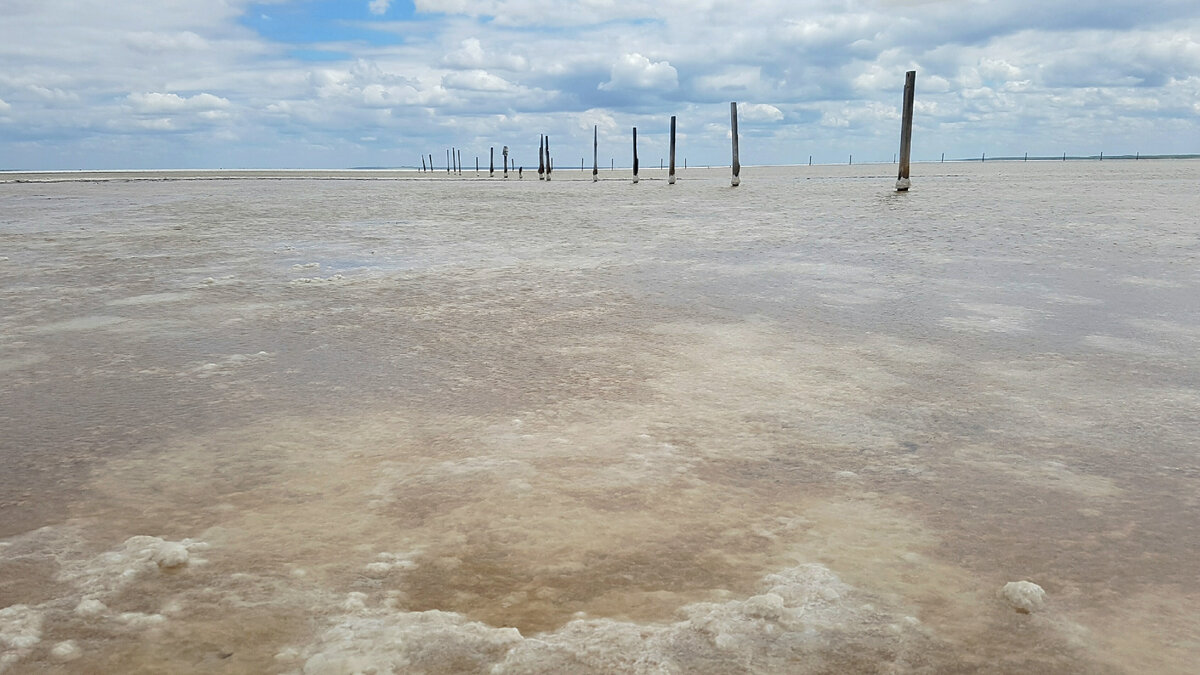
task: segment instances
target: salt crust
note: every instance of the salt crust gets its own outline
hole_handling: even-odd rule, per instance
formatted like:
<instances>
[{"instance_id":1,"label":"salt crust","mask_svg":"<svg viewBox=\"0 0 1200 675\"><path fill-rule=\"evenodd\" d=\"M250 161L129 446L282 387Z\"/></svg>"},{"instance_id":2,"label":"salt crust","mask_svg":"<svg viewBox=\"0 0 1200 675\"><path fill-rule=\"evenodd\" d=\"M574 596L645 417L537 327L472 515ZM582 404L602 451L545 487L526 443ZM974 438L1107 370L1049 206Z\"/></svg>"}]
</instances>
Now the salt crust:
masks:
<instances>
[{"instance_id":1,"label":"salt crust","mask_svg":"<svg viewBox=\"0 0 1200 675\"><path fill-rule=\"evenodd\" d=\"M275 657L282 662L300 662L292 674L327 675L358 672L384 674L410 672L569 673L591 672L672 673L811 670L828 664L839 655L864 650L884 650L901 666L907 649L917 654L922 637L919 621L911 617L893 617L855 599L855 592L822 565L805 564L763 577L758 594L743 600L687 605L680 610L681 620L670 624L644 624L606 619L577 618L556 631L525 638L515 628L497 628L471 621L459 614L439 611L405 612L369 606L363 593L350 594L343 607L349 610L306 649L286 648Z\"/></svg>"},{"instance_id":2,"label":"salt crust","mask_svg":"<svg viewBox=\"0 0 1200 675\"><path fill-rule=\"evenodd\" d=\"M1030 581L1022 580L1023 581L1008 582L998 591L998 595L1017 611L1023 613L1032 613L1043 609L1045 600L1045 592L1040 586Z\"/></svg>"},{"instance_id":3,"label":"salt crust","mask_svg":"<svg viewBox=\"0 0 1200 675\"><path fill-rule=\"evenodd\" d=\"M98 621L116 632L142 632L162 625L167 619L161 614L137 612L121 612L110 609L106 602L136 581L149 575L203 563L195 554L208 548L206 543L189 539L173 542L150 536L137 536L127 539L119 548L91 557L73 558L68 554L59 560L60 566L57 580L73 585L75 592L37 605L13 605L0 610L0 674L28 657L42 641L42 629L48 613L67 609L78 616ZM62 551L71 549L64 533L52 528L43 528L31 534L31 539L43 545L49 540L59 545L48 548ZM72 640L56 644L50 651L50 657L61 662L72 661L83 654ZM2 551L7 555L15 554L21 547L8 544Z\"/></svg>"}]
</instances>

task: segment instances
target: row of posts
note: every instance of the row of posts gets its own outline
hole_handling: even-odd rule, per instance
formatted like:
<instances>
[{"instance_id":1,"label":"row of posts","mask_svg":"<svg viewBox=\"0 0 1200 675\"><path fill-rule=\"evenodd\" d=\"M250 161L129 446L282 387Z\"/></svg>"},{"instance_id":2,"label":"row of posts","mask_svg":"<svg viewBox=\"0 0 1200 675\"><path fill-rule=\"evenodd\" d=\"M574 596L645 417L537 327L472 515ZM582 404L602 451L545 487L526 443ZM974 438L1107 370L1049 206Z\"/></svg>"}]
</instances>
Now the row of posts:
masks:
<instances>
[{"instance_id":1,"label":"row of posts","mask_svg":"<svg viewBox=\"0 0 1200 675\"><path fill-rule=\"evenodd\" d=\"M908 71L905 78L899 159L899 170L895 189L899 192L907 192L911 186L910 173L911 140L916 71ZM740 185L739 141L737 103L731 102L730 106L732 143L731 184L734 188ZM548 135L540 135L538 180L551 180L553 165L550 153ZM676 116L671 116L669 154L668 183L672 185L676 183ZM446 171L462 175L461 150L452 148L447 151ZM598 125L593 128L593 161L592 174L594 183L599 180L598 155ZM637 137L637 127L632 128L633 149L633 183L638 183L639 163ZM502 152L503 156L503 176L507 179L509 171L509 147L504 145ZM495 177L495 148L492 146L488 176ZM428 168L425 163L425 155L422 156L422 171L433 171L433 157L430 153ZM513 166L521 177L524 167L516 167L514 160ZM476 156L476 173L479 173L479 162Z\"/></svg>"}]
</instances>

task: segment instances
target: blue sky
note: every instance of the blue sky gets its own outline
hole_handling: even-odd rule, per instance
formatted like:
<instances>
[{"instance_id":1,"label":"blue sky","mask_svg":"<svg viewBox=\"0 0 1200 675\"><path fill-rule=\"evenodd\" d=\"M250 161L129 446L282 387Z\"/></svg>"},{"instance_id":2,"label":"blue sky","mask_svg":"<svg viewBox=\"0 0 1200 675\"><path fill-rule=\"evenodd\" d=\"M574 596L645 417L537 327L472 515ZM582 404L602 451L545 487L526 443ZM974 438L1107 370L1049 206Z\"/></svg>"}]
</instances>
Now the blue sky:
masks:
<instances>
[{"instance_id":1,"label":"blue sky","mask_svg":"<svg viewBox=\"0 0 1200 675\"><path fill-rule=\"evenodd\" d=\"M681 153L692 164L728 162L728 102L739 101L742 160L746 165L846 161L889 161L896 150L904 71L918 70L914 143L915 159L1033 154L1200 153L1200 4L1190 0L1066 2L1022 0L725 0L391 0L243 2L239 0L0 0L0 168L20 169L400 166L416 164L423 153L443 158L446 147L461 148L467 165L491 147L509 145L523 164L535 163L538 134L550 133L564 165L590 153L592 127L600 128L601 154L627 165L630 127L637 126L645 158L664 154L669 116L678 115Z\"/></svg>"}]
</instances>

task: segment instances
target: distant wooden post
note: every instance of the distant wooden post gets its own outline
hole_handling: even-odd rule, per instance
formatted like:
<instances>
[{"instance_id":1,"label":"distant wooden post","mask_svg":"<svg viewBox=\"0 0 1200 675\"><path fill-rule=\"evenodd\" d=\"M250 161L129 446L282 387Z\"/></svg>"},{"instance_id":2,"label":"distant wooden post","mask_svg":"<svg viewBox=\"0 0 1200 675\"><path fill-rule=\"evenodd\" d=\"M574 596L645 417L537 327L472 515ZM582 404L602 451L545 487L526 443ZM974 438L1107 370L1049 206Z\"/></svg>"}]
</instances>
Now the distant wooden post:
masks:
<instances>
[{"instance_id":1,"label":"distant wooden post","mask_svg":"<svg viewBox=\"0 0 1200 675\"><path fill-rule=\"evenodd\" d=\"M808 161L808 165L811 166L812 166L812 159L813 161L812 155L810 155Z\"/></svg>"},{"instance_id":2,"label":"distant wooden post","mask_svg":"<svg viewBox=\"0 0 1200 675\"><path fill-rule=\"evenodd\" d=\"M593 182L598 182L598 125L594 125L593 160Z\"/></svg>"},{"instance_id":3,"label":"distant wooden post","mask_svg":"<svg viewBox=\"0 0 1200 675\"><path fill-rule=\"evenodd\" d=\"M1024 161L1027 162L1028 160L1028 154L1026 151L1024 154Z\"/></svg>"},{"instance_id":4,"label":"distant wooden post","mask_svg":"<svg viewBox=\"0 0 1200 675\"><path fill-rule=\"evenodd\" d=\"M421 158L422 164L422 172L426 172L426 165L424 156L423 154Z\"/></svg>"},{"instance_id":5,"label":"distant wooden post","mask_svg":"<svg viewBox=\"0 0 1200 675\"><path fill-rule=\"evenodd\" d=\"M446 169L448 174L451 173L451 167L450 150L447 150L447 160Z\"/></svg>"},{"instance_id":6,"label":"distant wooden post","mask_svg":"<svg viewBox=\"0 0 1200 675\"><path fill-rule=\"evenodd\" d=\"M986 161L986 153L982 153L981 156L981 163Z\"/></svg>"},{"instance_id":7,"label":"distant wooden post","mask_svg":"<svg viewBox=\"0 0 1200 675\"><path fill-rule=\"evenodd\" d=\"M552 160L549 148L549 138L547 134L545 138L546 166L546 181L551 181L552 165Z\"/></svg>"},{"instance_id":8,"label":"distant wooden post","mask_svg":"<svg viewBox=\"0 0 1200 675\"><path fill-rule=\"evenodd\" d=\"M432 173L434 170L433 156L431 152L429 155L429 171Z\"/></svg>"},{"instance_id":9,"label":"distant wooden post","mask_svg":"<svg viewBox=\"0 0 1200 675\"><path fill-rule=\"evenodd\" d=\"M669 160L669 184L673 185L676 181L675 161L676 153L676 116L672 116L670 123L670 137Z\"/></svg>"},{"instance_id":10,"label":"distant wooden post","mask_svg":"<svg viewBox=\"0 0 1200 675\"><path fill-rule=\"evenodd\" d=\"M633 178L632 183L637 184L639 180L638 176L639 166L637 139L637 131L636 127L633 127L632 135L633 141L633 165L632 163Z\"/></svg>"},{"instance_id":11,"label":"distant wooden post","mask_svg":"<svg viewBox=\"0 0 1200 675\"><path fill-rule=\"evenodd\" d=\"M494 145L490 149L489 177L494 177Z\"/></svg>"},{"instance_id":12,"label":"distant wooden post","mask_svg":"<svg viewBox=\"0 0 1200 675\"><path fill-rule=\"evenodd\" d=\"M737 106L736 102L731 102L731 122L732 144L732 178L731 183L732 187L737 187L740 183L739 139L738 132L738 125Z\"/></svg>"},{"instance_id":13,"label":"distant wooden post","mask_svg":"<svg viewBox=\"0 0 1200 675\"><path fill-rule=\"evenodd\" d=\"M1066 153L1064 152L1062 159L1063 162L1067 161L1066 160Z\"/></svg>"},{"instance_id":14,"label":"distant wooden post","mask_svg":"<svg viewBox=\"0 0 1200 675\"><path fill-rule=\"evenodd\" d=\"M477 155L475 158L475 171L477 177L479 173L479 158Z\"/></svg>"},{"instance_id":15,"label":"distant wooden post","mask_svg":"<svg viewBox=\"0 0 1200 675\"><path fill-rule=\"evenodd\" d=\"M544 135L539 135L539 161L538 172L539 180L545 180L544 142L545 138Z\"/></svg>"},{"instance_id":16,"label":"distant wooden post","mask_svg":"<svg viewBox=\"0 0 1200 675\"><path fill-rule=\"evenodd\" d=\"M459 148L457 157L458 173L460 175L462 175L462 165L461 150Z\"/></svg>"},{"instance_id":17,"label":"distant wooden post","mask_svg":"<svg viewBox=\"0 0 1200 675\"><path fill-rule=\"evenodd\" d=\"M503 146L502 152L504 165L503 168L503 177L506 178L508 177L508 158L509 150L508 146Z\"/></svg>"},{"instance_id":18,"label":"distant wooden post","mask_svg":"<svg viewBox=\"0 0 1200 675\"><path fill-rule=\"evenodd\" d=\"M450 153L451 165L451 173L457 173L457 159L456 161L457 154L457 150L452 147Z\"/></svg>"},{"instance_id":19,"label":"distant wooden post","mask_svg":"<svg viewBox=\"0 0 1200 675\"><path fill-rule=\"evenodd\" d=\"M853 161L852 162L853 158L852 153L849 157L849 160L848 164L851 165L852 165Z\"/></svg>"},{"instance_id":20,"label":"distant wooden post","mask_svg":"<svg viewBox=\"0 0 1200 675\"><path fill-rule=\"evenodd\" d=\"M941 163L944 163L944 157L945 153L943 151L941 154Z\"/></svg>"},{"instance_id":21,"label":"distant wooden post","mask_svg":"<svg viewBox=\"0 0 1200 675\"><path fill-rule=\"evenodd\" d=\"M1104 156L1102 150L1100 153L1099 160L1102 161L1103 161Z\"/></svg>"},{"instance_id":22,"label":"distant wooden post","mask_svg":"<svg viewBox=\"0 0 1200 675\"><path fill-rule=\"evenodd\" d=\"M898 178L896 185L896 190L901 193L910 189L910 161L912 126L916 71L907 71L905 78L905 84L903 94L903 109Z\"/></svg>"}]
</instances>

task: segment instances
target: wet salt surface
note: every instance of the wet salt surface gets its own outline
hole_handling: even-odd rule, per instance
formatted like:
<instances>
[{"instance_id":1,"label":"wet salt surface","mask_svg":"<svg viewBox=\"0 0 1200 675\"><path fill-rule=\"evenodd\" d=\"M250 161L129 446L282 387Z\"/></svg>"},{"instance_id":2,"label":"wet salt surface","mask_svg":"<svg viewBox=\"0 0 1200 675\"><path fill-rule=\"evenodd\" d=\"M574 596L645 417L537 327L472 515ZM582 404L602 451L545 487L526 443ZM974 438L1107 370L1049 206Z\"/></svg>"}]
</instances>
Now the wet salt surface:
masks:
<instances>
[{"instance_id":1,"label":"wet salt surface","mask_svg":"<svg viewBox=\"0 0 1200 675\"><path fill-rule=\"evenodd\" d=\"M1200 232L1194 161L927 165L909 194L890 193L890 166L747 169L736 191L722 171L687 170L675 186L555 174L555 182L402 178L390 173L287 173L283 178L67 181L0 184L0 375L0 672L907 672L963 670L998 672L1189 672L1200 658L1198 436L1200 400ZM1016 611L1001 589L1024 580L1045 590L1035 612Z\"/></svg>"}]
</instances>

